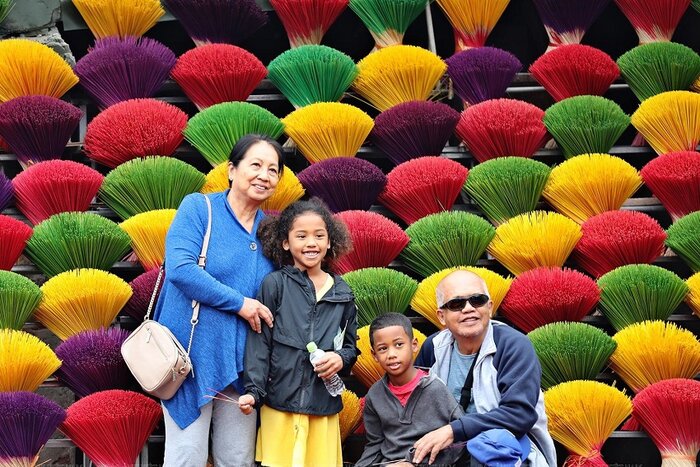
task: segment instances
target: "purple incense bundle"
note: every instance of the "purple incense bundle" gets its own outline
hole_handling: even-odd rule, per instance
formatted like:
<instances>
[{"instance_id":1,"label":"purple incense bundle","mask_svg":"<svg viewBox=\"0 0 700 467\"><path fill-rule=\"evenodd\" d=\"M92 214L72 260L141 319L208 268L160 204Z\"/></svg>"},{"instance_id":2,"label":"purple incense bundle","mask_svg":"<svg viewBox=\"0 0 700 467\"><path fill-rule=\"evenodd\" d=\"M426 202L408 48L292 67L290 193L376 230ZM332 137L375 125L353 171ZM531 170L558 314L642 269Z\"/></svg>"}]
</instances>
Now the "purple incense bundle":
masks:
<instances>
[{"instance_id":1,"label":"purple incense bundle","mask_svg":"<svg viewBox=\"0 0 700 467\"><path fill-rule=\"evenodd\" d=\"M82 117L82 111L69 103L53 97L38 95L31 95L14 98L0 105L0 135L15 154L18 160L23 167L39 162L51 159L60 159L67 143Z\"/></svg>"},{"instance_id":2,"label":"purple incense bundle","mask_svg":"<svg viewBox=\"0 0 700 467\"><path fill-rule=\"evenodd\" d=\"M123 310L136 320L142 321L147 311L148 307L158 276L159 268L155 268L143 273L134 279L129 284L132 289L133 293L129 300L124 307ZM164 281L164 274L159 287L159 293ZM158 294L156 294L155 300L158 300Z\"/></svg>"},{"instance_id":3,"label":"purple incense bundle","mask_svg":"<svg viewBox=\"0 0 700 467\"><path fill-rule=\"evenodd\" d=\"M36 464L40 450L53 434L60 423L66 419L66 411L54 402L34 393L28 392L1 392L0 397L0 465L32 466Z\"/></svg>"},{"instance_id":4,"label":"purple incense bundle","mask_svg":"<svg viewBox=\"0 0 700 467\"><path fill-rule=\"evenodd\" d=\"M196 46L212 43L224 43L238 45L260 28L267 23L267 15L260 7L255 0L165 0L164 2L169 11L178 19Z\"/></svg>"},{"instance_id":5,"label":"purple incense bundle","mask_svg":"<svg viewBox=\"0 0 700 467\"><path fill-rule=\"evenodd\" d=\"M549 44L548 51L558 46L568 44L579 44L585 33L606 7L610 0L532 0L541 18L549 37Z\"/></svg>"},{"instance_id":6,"label":"purple incense bundle","mask_svg":"<svg viewBox=\"0 0 700 467\"><path fill-rule=\"evenodd\" d=\"M3 172L0 172L0 213L9 206L12 201L14 196L14 192L13 187L11 180L7 178Z\"/></svg>"},{"instance_id":7,"label":"purple incense bundle","mask_svg":"<svg viewBox=\"0 0 700 467\"><path fill-rule=\"evenodd\" d=\"M86 396L95 392L111 389L126 389L132 384L132 377L120 352L121 345L128 336L128 331L115 328L103 329L84 331L69 338L57 347L55 352L62 363L56 374L61 381L80 397Z\"/></svg>"},{"instance_id":8,"label":"purple incense bundle","mask_svg":"<svg viewBox=\"0 0 700 467\"><path fill-rule=\"evenodd\" d=\"M500 98L504 96L507 88L511 83L516 74L522 69L522 64L513 54L501 49L490 47L479 47L470 49L457 53L445 61L448 65L447 72L453 83L455 91L466 104L473 105L486 100Z\"/></svg>"},{"instance_id":9,"label":"purple incense bundle","mask_svg":"<svg viewBox=\"0 0 700 467\"><path fill-rule=\"evenodd\" d=\"M440 154L451 136L460 117L458 112L447 105L442 103L425 101L412 101L399 104L386 110L376 117L374 127L370 135L371 140L397 165L410 159L423 156Z\"/></svg>"},{"instance_id":10,"label":"purple incense bundle","mask_svg":"<svg viewBox=\"0 0 700 467\"><path fill-rule=\"evenodd\" d=\"M80 83L95 100L100 108L105 108L116 103L134 98L150 98L157 92L168 77L178 58L170 49L154 39L130 37L109 37L97 41L89 53L77 62L74 70L80 79Z\"/></svg>"},{"instance_id":11,"label":"purple incense bundle","mask_svg":"<svg viewBox=\"0 0 700 467\"><path fill-rule=\"evenodd\" d=\"M297 176L309 195L320 197L334 213L349 210L368 210L383 189L387 181L386 177L380 169L368 161L352 157L338 157L324 160L314 164L301 171Z\"/></svg>"}]
</instances>

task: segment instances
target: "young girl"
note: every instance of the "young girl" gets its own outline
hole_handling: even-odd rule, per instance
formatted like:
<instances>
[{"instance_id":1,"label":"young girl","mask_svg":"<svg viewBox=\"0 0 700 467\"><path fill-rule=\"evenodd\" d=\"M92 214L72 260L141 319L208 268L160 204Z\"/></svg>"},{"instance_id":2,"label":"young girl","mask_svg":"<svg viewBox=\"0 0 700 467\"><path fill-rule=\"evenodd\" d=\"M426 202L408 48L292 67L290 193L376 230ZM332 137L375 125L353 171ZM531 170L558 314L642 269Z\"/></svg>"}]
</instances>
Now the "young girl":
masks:
<instances>
[{"instance_id":1,"label":"young girl","mask_svg":"<svg viewBox=\"0 0 700 467\"><path fill-rule=\"evenodd\" d=\"M245 392L238 400L241 412L249 414L254 407L260 407L260 428L258 433L256 459L266 466L302 466L317 467L342 466L342 458L338 414L342 408L341 398L329 395L322 379L329 378L342 370L348 373L356 359L356 310L351 290L340 276L325 271L327 263L349 250L350 240L345 226L333 217L329 211L319 200L296 202L288 207L276 218L271 218L261 225L259 232L265 254L283 269L268 274L263 281L258 297L274 314L274 328L263 326L262 333L249 332L245 355ZM314 366L309 362L308 342L314 342L327 353Z\"/></svg>"}]
</instances>

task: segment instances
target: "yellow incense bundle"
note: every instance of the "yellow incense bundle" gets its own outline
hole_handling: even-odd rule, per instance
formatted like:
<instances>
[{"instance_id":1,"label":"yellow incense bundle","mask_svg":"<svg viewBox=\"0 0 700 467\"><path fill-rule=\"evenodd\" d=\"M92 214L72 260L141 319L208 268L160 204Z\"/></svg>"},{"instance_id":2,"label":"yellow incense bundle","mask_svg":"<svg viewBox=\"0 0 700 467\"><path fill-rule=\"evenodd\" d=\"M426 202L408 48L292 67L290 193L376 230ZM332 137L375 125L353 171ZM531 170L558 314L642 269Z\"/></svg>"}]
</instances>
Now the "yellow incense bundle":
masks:
<instances>
[{"instance_id":1,"label":"yellow incense bundle","mask_svg":"<svg viewBox=\"0 0 700 467\"><path fill-rule=\"evenodd\" d=\"M82 331L109 327L116 316L132 295L132 290L128 283L115 275L101 270L93 269L76 269L56 275L42 285L43 300L35 312L34 316L62 340L66 339Z\"/></svg>"},{"instance_id":2,"label":"yellow incense bundle","mask_svg":"<svg viewBox=\"0 0 700 467\"><path fill-rule=\"evenodd\" d=\"M382 49L367 56L357 64L359 72L353 84L354 89L380 111L386 110L400 103L417 100L427 100L438 82L445 72L447 65L436 55L429 51L419 47L406 45L396 45Z\"/></svg>"},{"instance_id":3,"label":"yellow incense bundle","mask_svg":"<svg viewBox=\"0 0 700 467\"><path fill-rule=\"evenodd\" d=\"M548 202L559 212L581 224L589 218L606 211L618 210L622 205L642 184L641 178L635 168L620 158L606 154L586 154L571 158L553 169L544 188L543 195Z\"/></svg>"},{"instance_id":4,"label":"yellow incense bundle","mask_svg":"<svg viewBox=\"0 0 700 467\"><path fill-rule=\"evenodd\" d=\"M564 263L582 235L580 226L570 219L558 213L539 211L532 211L515 217L500 225L496 230L496 235L487 249L494 257L514 274L518 274L542 266L561 267Z\"/></svg>"},{"instance_id":5,"label":"yellow incense bundle","mask_svg":"<svg viewBox=\"0 0 700 467\"><path fill-rule=\"evenodd\" d=\"M6 39L0 41L0 102L4 102L17 97L32 95L44 95L59 98L63 95L78 82L78 78L73 72L69 64L53 50L47 46L28 39Z\"/></svg>"},{"instance_id":6,"label":"yellow incense bundle","mask_svg":"<svg viewBox=\"0 0 700 467\"><path fill-rule=\"evenodd\" d=\"M662 380L674 378L692 378L700 372L700 343L691 331L680 328L672 323L660 321L645 321L628 326L617 333L612 337L617 343L617 347L611 358L611 368L620 375L627 385L637 392L649 385Z\"/></svg>"},{"instance_id":7,"label":"yellow incense bundle","mask_svg":"<svg viewBox=\"0 0 700 467\"><path fill-rule=\"evenodd\" d=\"M73 2L95 37L99 39L111 36L117 36L121 38L129 36L141 36L152 27L165 12L159 0L73 0Z\"/></svg>"}]
</instances>

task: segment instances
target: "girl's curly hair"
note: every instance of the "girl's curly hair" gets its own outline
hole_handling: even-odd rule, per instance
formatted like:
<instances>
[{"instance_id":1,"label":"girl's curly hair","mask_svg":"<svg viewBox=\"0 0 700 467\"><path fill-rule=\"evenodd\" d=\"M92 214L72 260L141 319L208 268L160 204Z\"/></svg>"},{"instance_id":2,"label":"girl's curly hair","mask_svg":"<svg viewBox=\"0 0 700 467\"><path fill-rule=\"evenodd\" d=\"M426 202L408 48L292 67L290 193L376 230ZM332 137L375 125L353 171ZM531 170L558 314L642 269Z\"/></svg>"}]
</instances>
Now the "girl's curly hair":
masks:
<instances>
[{"instance_id":1,"label":"girl's curly hair","mask_svg":"<svg viewBox=\"0 0 700 467\"><path fill-rule=\"evenodd\" d=\"M315 197L308 201L297 201L286 208L277 216L269 216L262 221L258 229L258 235L263 247L263 253L278 267L294 263L291 253L283 248L283 241L287 239L295 219L303 214L310 213L316 214L321 217L326 225L330 246L323 260L324 267L337 258L350 251L352 247L350 235L345 224L334 216L322 200Z\"/></svg>"}]
</instances>

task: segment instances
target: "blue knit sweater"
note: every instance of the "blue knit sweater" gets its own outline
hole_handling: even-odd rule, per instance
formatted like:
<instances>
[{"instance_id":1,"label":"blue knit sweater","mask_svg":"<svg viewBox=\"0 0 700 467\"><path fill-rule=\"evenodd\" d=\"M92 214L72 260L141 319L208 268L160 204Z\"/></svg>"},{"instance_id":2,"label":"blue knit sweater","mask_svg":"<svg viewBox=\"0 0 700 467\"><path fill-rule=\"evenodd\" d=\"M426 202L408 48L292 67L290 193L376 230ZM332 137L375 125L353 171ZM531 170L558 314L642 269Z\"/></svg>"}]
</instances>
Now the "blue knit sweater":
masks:
<instances>
[{"instance_id":1,"label":"blue knit sweater","mask_svg":"<svg viewBox=\"0 0 700 467\"><path fill-rule=\"evenodd\" d=\"M255 234L264 214L258 210L251 234L240 224L226 199L227 191L208 195L212 204L212 227L205 271L197 266L207 222L207 206L202 194L191 194L184 198L166 237L166 257L165 280L155 311L155 319L170 329L185 348L189 341L192 299L201 302L199 321L195 329L191 352L194 374L189 376L173 398L163 402L170 415L183 430L199 417L201 407L212 400L204 396L222 390L232 384L240 391L242 383L238 378L243 370L245 344L248 324L237 315L245 297L255 298L263 277L274 269L269 260L263 256L261 245Z\"/></svg>"}]
</instances>

